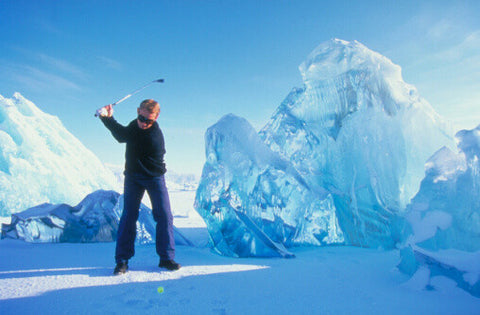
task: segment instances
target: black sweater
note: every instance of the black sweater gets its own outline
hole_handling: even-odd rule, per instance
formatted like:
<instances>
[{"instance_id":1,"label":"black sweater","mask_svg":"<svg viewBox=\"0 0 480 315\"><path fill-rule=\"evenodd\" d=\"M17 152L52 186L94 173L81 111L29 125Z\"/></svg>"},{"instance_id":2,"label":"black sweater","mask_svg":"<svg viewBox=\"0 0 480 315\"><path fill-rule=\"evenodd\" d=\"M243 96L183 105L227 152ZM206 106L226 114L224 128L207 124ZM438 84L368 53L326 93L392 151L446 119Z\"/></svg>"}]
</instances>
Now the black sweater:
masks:
<instances>
[{"instance_id":1,"label":"black sweater","mask_svg":"<svg viewBox=\"0 0 480 315\"><path fill-rule=\"evenodd\" d=\"M125 167L125 173L138 173L150 176L160 176L166 173L166 169L164 161L165 147L163 134L156 121L149 129L142 129L138 127L137 120L132 121L127 127L120 124L112 117L101 117L102 123L109 129L116 140L121 143L126 143L126 151L125 156L126 160Z\"/></svg>"}]
</instances>

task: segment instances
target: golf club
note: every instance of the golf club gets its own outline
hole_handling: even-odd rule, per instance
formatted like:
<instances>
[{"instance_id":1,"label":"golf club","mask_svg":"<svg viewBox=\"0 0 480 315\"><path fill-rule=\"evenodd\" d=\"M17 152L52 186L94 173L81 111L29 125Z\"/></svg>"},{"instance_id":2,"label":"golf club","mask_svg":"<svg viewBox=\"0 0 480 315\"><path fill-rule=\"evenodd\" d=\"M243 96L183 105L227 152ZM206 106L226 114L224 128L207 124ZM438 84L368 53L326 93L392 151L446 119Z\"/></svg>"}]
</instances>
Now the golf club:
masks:
<instances>
[{"instance_id":1,"label":"golf club","mask_svg":"<svg viewBox=\"0 0 480 315\"><path fill-rule=\"evenodd\" d=\"M152 81L138 89L134 91L117 101L111 104L113 106L114 106L124 101L132 96L137 93L154 83L158 82L159 83L163 83L164 81L164 79L158 79L153 81ZM95 114L95 117L98 117L103 107L99 109L98 109Z\"/></svg>"}]
</instances>

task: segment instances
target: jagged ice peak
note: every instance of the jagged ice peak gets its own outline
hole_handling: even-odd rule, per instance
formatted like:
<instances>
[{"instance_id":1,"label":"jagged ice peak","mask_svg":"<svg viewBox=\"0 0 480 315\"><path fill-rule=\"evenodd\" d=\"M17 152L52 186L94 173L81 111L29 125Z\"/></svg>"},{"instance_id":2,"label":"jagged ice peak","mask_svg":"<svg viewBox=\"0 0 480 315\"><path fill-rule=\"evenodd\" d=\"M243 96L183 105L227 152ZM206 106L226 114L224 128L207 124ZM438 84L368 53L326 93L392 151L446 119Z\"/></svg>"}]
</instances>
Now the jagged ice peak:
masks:
<instances>
[{"instance_id":1,"label":"jagged ice peak","mask_svg":"<svg viewBox=\"0 0 480 315\"><path fill-rule=\"evenodd\" d=\"M341 75L353 70L357 71L362 70L375 71L379 71L397 80L401 80L401 67L392 63L389 59L382 55L369 49L358 41L349 42L344 40L336 39L332 39L321 44L314 49L303 63L298 67L305 81L332 79L337 76Z\"/></svg>"}]
</instances>

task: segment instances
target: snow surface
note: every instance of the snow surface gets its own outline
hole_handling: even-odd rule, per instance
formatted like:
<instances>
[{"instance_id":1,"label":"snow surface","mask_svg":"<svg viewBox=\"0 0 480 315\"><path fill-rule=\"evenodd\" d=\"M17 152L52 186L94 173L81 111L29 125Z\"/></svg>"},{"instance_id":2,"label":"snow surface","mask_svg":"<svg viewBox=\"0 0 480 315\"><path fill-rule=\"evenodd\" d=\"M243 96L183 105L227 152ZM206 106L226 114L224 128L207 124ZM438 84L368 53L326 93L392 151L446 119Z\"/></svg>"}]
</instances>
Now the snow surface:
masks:
<instances>
[{"instance_id":1,"label":"snow surface","mask_svg":"<svg viewBox=\"0 0 480 315\"><path fill-rule=\"evenodd\" d=\"M177 260L184 266L177 272L168 272L159 269L154 245L136 245L136 255L130 262L130 271L122 276L112 276L114 243L69 244L65 243L37 244L3 239L0 243L0 309L2 314L216 314L478 314L480 300L459 289L449 279L439 276L433 278L427 290L422 280L410 279L393 267L399 260L398 250L382 251L345 246L341 247L305 248L295 250L296 259L229 258L215 254L205 247L177 246ZM193 211L184 211L191 215L187 218L182 218L186 227L181 230L183 234L194 235L186 230L203 229L205 233L197 234L196 243L205 243L206 231L201 218ZM157 287L164 287L164 293L158 293ZM177 217L174 224L178 226Z\"/></svg>"},{"instance_id":2,"label":"snow surface","mask_svg":"<svg viewBox=\"0 0 480 315\"><path fill-rule=\"evenodd\" d=\"M442 276L430 276L429 271L419 272L411 279L396 268L400 256L398 250L384 251L344 246L294 249L295 259L231 258L217 255L207 247L208 237L205 224L202 219L193 209L194 191L182 191L170 195L172 204L184 206L174 207L174 225L197 246L177 246L176 259L184 266L177 272L168 272L157 268L158 258L153 244L136 244L136 256L130 262L130 271L122 276L113 276L115 243L28 243L11 239L0 240L0 313L5 314L176 314L442 314L478 314L480 300L457 287L454 281ZM164 293L158 293L158 287L164 287ZM0 220L5 223L9 221L8 217ZM448 256L454 261L455 253Z\"/></svg>"}]
</instances>

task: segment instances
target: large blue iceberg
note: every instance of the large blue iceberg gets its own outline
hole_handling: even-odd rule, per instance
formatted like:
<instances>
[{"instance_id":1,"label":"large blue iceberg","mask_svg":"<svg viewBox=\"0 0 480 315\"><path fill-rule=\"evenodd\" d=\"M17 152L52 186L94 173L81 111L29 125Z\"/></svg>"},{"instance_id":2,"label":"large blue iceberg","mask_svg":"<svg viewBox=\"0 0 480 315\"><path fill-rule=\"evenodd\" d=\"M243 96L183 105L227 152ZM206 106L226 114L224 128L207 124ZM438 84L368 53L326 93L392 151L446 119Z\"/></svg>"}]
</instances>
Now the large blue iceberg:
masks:
<instances>
[{"instance_id":1,"label":"large blue iceberg","mask_svg":"<svg viewBox=\"0 0 480 315\"><path fill-rule=\"evenodd\" d=\"M287 248L298 245L320 245L343 244L380 248L392 248L404 240L405 231L408 224L404 217L406 206L417 192L424 174L424 164L440 147L455 148L453 133L416 89L402 80L400 68L385 57L356 42L348 42L335 39L318 46L299 67L305 85L291 91L262 130L258 134L245 119L229 114L206 131L206 161L196 197L195 208L205 220L209 231L212 247L223 255L244 257L251 256L271 256L292 257Z\"/></svg>"}]
</instances>

